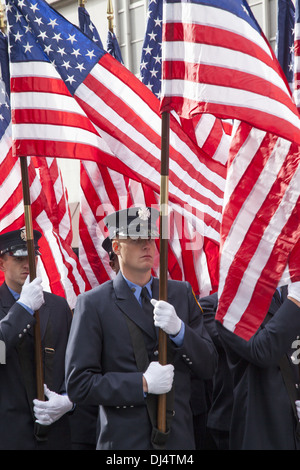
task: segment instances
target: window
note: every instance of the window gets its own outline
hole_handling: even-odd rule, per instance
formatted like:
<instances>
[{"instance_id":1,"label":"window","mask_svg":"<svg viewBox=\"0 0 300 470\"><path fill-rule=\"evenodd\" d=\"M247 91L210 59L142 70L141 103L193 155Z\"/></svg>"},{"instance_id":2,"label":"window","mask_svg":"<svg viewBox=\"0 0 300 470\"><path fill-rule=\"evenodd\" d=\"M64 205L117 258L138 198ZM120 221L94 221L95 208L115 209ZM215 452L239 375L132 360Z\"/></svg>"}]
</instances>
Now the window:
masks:
<instances>
[{"instance_id":1,"label":"window","mask_svg":"<svg viewBox=\"0 0 300 470\"><path fill-rule=\"evenodd\" d=\"M277 0L248 0L249 5L255 17L274 50L275 50L276 40L277 18Z\"/></svg>"},{"instance_id":2,"label":"window","mask_svg":"<svg viewBox=\"0 0 300 470\"><path fill-rule=\"evenodd\" d=\"M140 65L141 55L145 32L147 16L147 2L144 0L115 0L114 4L115 20L116 27L115 30L121 50L125 66L135 74L138 75Z\"/></svg>"}]
</instances>

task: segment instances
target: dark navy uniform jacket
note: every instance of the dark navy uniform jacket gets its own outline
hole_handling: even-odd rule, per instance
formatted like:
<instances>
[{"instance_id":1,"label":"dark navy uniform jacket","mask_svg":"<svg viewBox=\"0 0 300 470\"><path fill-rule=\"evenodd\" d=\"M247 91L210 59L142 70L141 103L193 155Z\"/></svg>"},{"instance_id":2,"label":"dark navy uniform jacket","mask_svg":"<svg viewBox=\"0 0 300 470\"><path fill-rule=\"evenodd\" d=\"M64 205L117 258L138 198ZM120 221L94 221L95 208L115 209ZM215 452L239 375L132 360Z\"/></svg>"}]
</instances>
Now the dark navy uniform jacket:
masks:
<instances>
[{"instance_id":1,"label":"dark navy uniform jacket","mask_svg":"<svg viewBox=\"0 0 300 470\"><path fill-rule=\"evenodd\" d=\"M152 316L147 318L120 271L114 281L109 281L90 291L79 296L74 314L66 356L66 371L68 395L74 402L100 406L100 432L98 449L151 449L150 438L151 428L142 385L142 373L137 368L131 339L126 320L127 315L143 332L150 361L158 359L156 353L158 345L157 334L154 327ZM192 412L189 403L191 391L191 375L206 379L212 378L217 362L217 354L213 344L204 327L202 313L189 284L185 282L168 281L168 302L174 305L177 314L185 323L184 341L182 347L172 346L175 372L174 387L175 393L174 412L170 434L166 449L194 449ZM152 297L158 299L159 289L159 279L153 279Z\"/></svg>"},{"instance_id":2,"label":"dark navy uniform jacket","mask_svg":"<svg viewBox=\"0 0 300 470\"><path fill-rule=\"evenodd\" d=\"M37 320L23 307L17 303L5 283L0 288L0 340L5 343L6 351L6 363L0 365L0 450L69 449L71 444L69 423L66 415L48 427L48 438L46 442L38 442L34 435L34 420L31 408L32 397L28 393L29 388L26 384L27 378L30 374L35 385L34 346L34 326ZM43 360L46 365L46 370L44 369L44 380L50 390L59 393L65 392L65 370L64 365L66 348L72 317L71 311L65 299L50 293L44 292L45 303L39 310ZM23 366L25 357L28 357L27 365Z\"/></svg>"},{"instance_id":3,"label":"dark navy uniform jacket","mask_svg":"<svg viewBox=\"0 0 300 470\"><path fill-rule=\"evenodd\" d=\"M230 445L231 449L270 450L291 450L300 448L297 433L298 420L295 415L281 367L282 360L288 360L290 376L296 390L299 382L298 364L293 363L292 358L297 358L297 351L293 348L293 344L300 332L300 308L293 302L287 299L280 307L276 305L273 297L269 311L268 318L248 342L227 330L217 321L218 330L224 344L233 376L234 398L231 427Z\"/></svg>"}]
</instances>

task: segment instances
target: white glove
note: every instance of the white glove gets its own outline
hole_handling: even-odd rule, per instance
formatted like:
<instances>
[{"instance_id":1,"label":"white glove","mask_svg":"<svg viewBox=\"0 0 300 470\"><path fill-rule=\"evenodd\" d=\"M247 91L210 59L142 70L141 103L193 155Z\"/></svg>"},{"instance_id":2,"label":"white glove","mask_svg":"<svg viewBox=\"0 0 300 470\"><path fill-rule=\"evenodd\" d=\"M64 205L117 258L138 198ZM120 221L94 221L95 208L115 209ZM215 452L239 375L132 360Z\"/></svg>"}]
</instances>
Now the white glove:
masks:
<instances>
[{"instance_id":1,"label":"white glove","mask_svg":"<svg viewBox=\"0 0 300 470\"><path fill-rule=\"evenodd\" d=\"M178 334L181 328L181 319L177 315L174 307L170 304L164 301L160 300L151 299L151 303L154 307L153 313L154 315L154 322L155 326L159 327L166 333L174 336Z\"/></svg>"},{"instance_id":2,"label":"white glove","mask_svg":"<svg viewBox=\"0 0 300 470\"><path fill-rule=\"evenodd\" d=\"M300 281L299 281L292 283L288 285L288 296L300 302Z\"/></svg>"},{"instance_id":3,"label":"white glove","mask_svg":"<svg viewBox=\"0 0 300 470\"><path fill-rule=\"evenodd\" d=\"M19 301L34 311L38 310L44 302L44 297L42 285L42 279L38 277L31 282L29 282L29 276L28 276L22 288L20 296Z\"/></svg>"},{"instance_id":4,"label":"white glove","mask_svg":"<svg viewBox=\"0 0 300 470\"><path fill-rule=\"evenodd\" d=\"M72 409L73 405L69 399L67 395L61 395L49 390L44 383L44 389L45 395L48 399L47 401L43 401L35 399L33 400L34 406L34 413L36 418L36 422L42 425L50 425Z\"/></svg>"},{"instance_id":5,"label":"white glove","mask_svg":"<svg viewBox=\"0 0 300 470\"><path fill-rule=\"evenodd\" d=\"M300 419L300 400L296 400L298 401L295 401L296 409L299 421Z\"/></svg>"},{"instance_id":6,"label":"white glove","mask_svg":"<svg viewBox=\"0 0 300 470\"><path fill-rule=\"evenodd\" d=\"M174 376L174 367L172 364L162 365L159 362L155 361L150 363L147 369L143 374L148 386L148 393L155 394L162 394L167 393L171 390Z\"/></svg>"}]
</instances>

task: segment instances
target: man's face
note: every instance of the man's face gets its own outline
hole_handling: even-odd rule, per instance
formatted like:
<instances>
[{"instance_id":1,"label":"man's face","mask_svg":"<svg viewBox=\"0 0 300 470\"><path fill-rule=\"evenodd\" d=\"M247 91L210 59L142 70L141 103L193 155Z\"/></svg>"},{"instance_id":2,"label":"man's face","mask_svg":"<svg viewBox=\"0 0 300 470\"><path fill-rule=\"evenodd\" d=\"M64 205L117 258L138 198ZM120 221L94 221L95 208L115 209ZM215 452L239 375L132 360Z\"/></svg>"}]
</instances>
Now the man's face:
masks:
<instances>
[{"instance_id":1,"label":"man's face","mask_svg":"<svg viewBox=\"0 0 300 470\"><path fill-rule=\"evenodd\" d=\"M20 293L23 285L26 279L29 274L29 265L28 256L17 257L6 254L0 258L0 269L4 272L6 284L12 289L16 292Z\"/></svg>"},{"instance_id":2,"label":"man's face","mask_svg":"<svg viewBox=\"0 0 300 470\"><path fill-rule=\"evenodd\" d=\"M139 274L151 273L151 269L153 266L155 254L155 239L140 239L142 238L134 239L128 238L126 239L113 240L113 247L114 251L118 256L120 267L124 276L130 279L131 275L135 276Z\"/></svg>"}]
</instances>

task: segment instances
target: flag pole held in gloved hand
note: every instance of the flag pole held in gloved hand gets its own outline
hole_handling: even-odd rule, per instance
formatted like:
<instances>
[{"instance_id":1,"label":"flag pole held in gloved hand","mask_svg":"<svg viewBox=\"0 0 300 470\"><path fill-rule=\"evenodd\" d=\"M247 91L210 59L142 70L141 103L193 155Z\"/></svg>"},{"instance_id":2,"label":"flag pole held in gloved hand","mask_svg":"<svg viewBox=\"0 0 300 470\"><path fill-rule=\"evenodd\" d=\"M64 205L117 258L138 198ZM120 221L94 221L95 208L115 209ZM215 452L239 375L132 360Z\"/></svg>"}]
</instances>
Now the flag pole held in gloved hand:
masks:
<instances>
[{"instance_id":1,"label":"flag pole held in gloved hand","mask_svg":"<svg viewBox=\"0 0 300 470\"><path fill-rule=\"evenodd\" d=\"M159 299L162 300L167 301L168 296L167 289L168 267L168 198L169 176L169 128L170 116L168 112L162 112L162 119L161 144L161 175L160 198L160 265L159 288ZM157 426L160 431L166 432L166 393L158 396ZM159 329L159 362L164 366L167 362L167 338L166 334L163 330Z\"/></svg>"},{"instance_id":2,"label":"flag pole held in gloved hand","mask_svg":"<svg viewBox=\"0 0 300 470\"><path fill-rule=\"evenodd\" d=\"M23 199L24 203L24 212L27 244L29 267L30 282L36 278L36 268L35 253L33 229L30 196L30 192L28 172L27 161L27 157L20 157L21 172L22 178ZM39 311L35 311L34 315L36 320L35 327L35 355L36 377L37 399L44 400L43 368L41 343L40 326Z\"/></svg>"}]
</instances>

